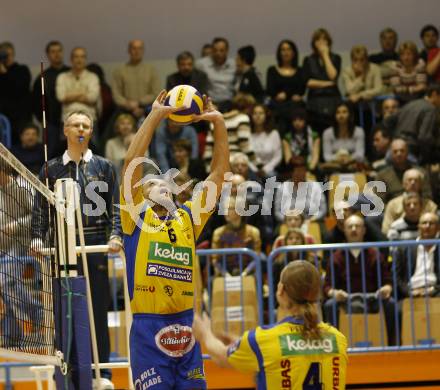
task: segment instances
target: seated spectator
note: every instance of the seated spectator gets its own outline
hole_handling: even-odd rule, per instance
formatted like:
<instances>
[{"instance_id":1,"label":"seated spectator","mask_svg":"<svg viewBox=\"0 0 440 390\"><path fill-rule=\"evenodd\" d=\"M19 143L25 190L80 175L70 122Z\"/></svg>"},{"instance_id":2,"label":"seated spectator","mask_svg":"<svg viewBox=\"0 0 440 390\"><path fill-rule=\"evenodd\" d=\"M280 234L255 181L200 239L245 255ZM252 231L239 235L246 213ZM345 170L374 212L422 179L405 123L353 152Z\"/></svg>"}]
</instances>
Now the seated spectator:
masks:
<instances>
[{"instance_id":1,"label":"seated spectator","mask_svg":"<svg viewBox=\"0 0 440 390\"><path fill-rule=\"evenodd\" d=\"M235 64L233 58L228 58L229 42L224 38L216 37L212 43L212 55L197 60L196 64L197 68L206 73L208 80L208 94L221 112L230 111L232 99L234 95L234 78L236 70Z\"/></svg>"},{"instance_id":2,"label":"seated spectator","mask_svg":"<svg viewBox=\"0 0 440 390\"><path fill-rule=\"evenodd\" d=\"M176 205L177 207L181 207L183 206L185 202L189 201L193 198L192 197L194 186L190 176L189 176L185 173L181 172L174 178L174 182L175 182L177 186L181 186L185 185L189 183L184 189L175 195L175 199Z\"/></svg>"},{"instance_id":3,"label":"seated spectator","mask_svg":"<svg viewBox=\"0 0 440 390\"><path fill-rule=\"evenodd\" d=\"M199 70L194 67L194 58L191 52L185 51L179 54L176 59L177 67L178 71L168 76L166 82L166 89L169 90L179 85L190 85L197 89L202 95L207 93L208 81L207 77L205 73Z\"/></svg>"},{"instance_id":4,"label":"seated spectator","mask_svg":"<svg viewBox=\"0 0 440 390\"><path fill-rule=\"evenodd\" d=\"M411 162L409 159L408 147L405 140L397 138L392 141L390 149L391 152L390 157L390 163L386 167L379 171L375 180L384 182L386 187L386 192L378 192L377 195L386 203L404 192L403 183L403 175L405 171L411 168L415 168L422 172L423 177L427 179L423 181L422 192L424 197L432 198L431 186L424 169Z\"/></svg>"},{"instance_id":5,"label":"seated spectator","mask_svg":"<svg viewBox=\"0 0 440 390\"><path fill-rule=\"evenodd\" d=\"M385 119L385 125L392 130L395 138L401 138L405 139L408 145L410 153L416 157L420 164L431 163L437 162L440 143L438 139L440 135L438 128L438 111L440 107L440 84L434 84L429 87L424 98L414 100L403 107L396 113L390 116Z\"/></svg>"},{"instance_id":6,"label":"seated spectator","mask_svg":"<svg viewBox=\"0 0 440 390\"><path fill-rule=\"evenodd\" d=\"M348 100L355 104L361 101L369 101L382 93L383 89L382 79L379 66L373 63L369 63L367 48L362 45L356 45L351 50L351 65L345 68L342 73L342 78Z\"/></svg>"},{"instance_id":7,"label":"seated spectator","mask_svg":"<svg viewBox=\"0 0 440 390\"><path fill-rule=\"evenodd\" d=\"M381 106L381 116L383 120L384 120L390 116L397 113L399 109L399 101L396 99L392 97L387 97L389 98L384 99Z\"/></svg>"},{"instance_id":8,"label":"seated spectator","mask_svg":"<svg viewBox=\"0 0 440 390\"><path fill-rule=\"evenodd\" d=\"M337 107L341 100L341 95L337 85L339 75L341 67L341 57L337 54L331 52L332 40L330 34L324 29L320 28L313 33L311 44L313 53L305 58L303 68L307 89L307 107L312 128L320 134L325 129L331 125L333 121L333 117Z\"/></svg>"},{"instance_id":9,"label":"seated spectator","mask_svg":"<svg viewBox=\"0 0 440 390\"><path fill-rule=\"evenodd\" d=\"M412 100L422 97L427 87L427 80L426 67L424 61L419 58L416 45L410 41L405 41L399 47L399 60L394 67L395 73L390 80L390 84L394 93L402 103L406 103Z\"/></svg>"},{"instance_id":10,"label":"seated spectator","mask_svg":"<svg viewBox=\"0 0 440 390\"><path fill-rule=\"evenodd\" d=\"M96 121L98 114L98 102L100 99L100 86L98 77L93 73L86 69L87 58L87 54L85 49L81 47L77 47L71 50L71 61L72 67L70 71L64 72L59 75L56 80L56 93L57 99L62 103L62 122L67 114L73 111L82 111L87 113Z\"/></svg>"},{"instance_id":11,"label":"seated spectator","mask_svg":"<svg viewBox=\"0 0 440 390\"><path fill-rule=\"evenodd\" d=\"M129 114L119 114L115 122L115 136L106 142L105 151L105 157L113 163L119 178L128 148L134 137L135 133L135 120L133 116Z\"/></svg>"},{"instance_id":12,"label":"seated spectator","mask_svg":"<svg viewBox=\"0 0 440 390\"><path fill-rule=\"evenodd\" d=\"M405 171L402 180L403 194L394 198L387 203L382 224L382 232L386 235L392 223L399 218L403 216L404 212L403 205L405 194L415 192L421 196L422 206L422 212L437 212L437 205L431 200L422 196L422 190L424 182L424 177L420 170L413 168Z\"/></svg>"},{"instance_id":13,"label":"seated spectator","mask_svg":"<svg viewBox=\"0 0 440 390\"><path fill-rule=\"evenodd\" d=\"M373 133L373 145L375 156L372 162L372 166L373 170L378 171L386 166L389 163L385 160L389 151L392 140L392 137L389 131L381 124L374 126Z\"/></svg>"},{"instance_id":14,"label":"seated spectator","mask_svg":"<svg viewBox=\"0 0 440 390\"><path fill-rule=\"evenodd\" d=\"M415 192L408 192L403 195L402 203L403 205L403 216L392 222L388 230L387 235L388 240L392 241L405 240L415 240L418 235L418 227L419 219L422 213L422 199L419 193Z\"/></svg>"},{"instance_id":15,"label":"seated spectator","mask_svg":"<svg viewBox=\"0 0 440 390\"><path fill-rule=\"evenodd\" d=\"M394 73L395 63L399 60L399 56L396 50L398 40L398 36L395 30L391 28L386 28L380 32L380 43L382 51L369 56L370 62L374 63L380 66L383 85L384 87L384 93L391 93L392 91L390 84L390 78Z\"/></svg>"},{"instance_id":16,"label":"seated spectator","mask_svg":"<svg viewBox=\"0 0 440 390\"><path fill-rule=\"evenodd\" d=\"M186 175L192 179L196 179L196 181L201 181L206 179L207 175L204 164L200 159L196 158L192 158L192 145L188 139L176 139L173 144L173 167L177 168L181 173Z\"/></svg>"},{"instance_id":17,"label":"seated spectator","mask_svg":"<svg viewBox=\"0 0 440 390\"><path fill-rule=\"evenodd\" d=\"M312 130L307 121L307 114L304 109L298 108L292 112L289 130L284 137L283 142L283 148L284 160L286 165L295 167L302 166L307 166L310 171L314 171L316 168L320 158L320 147L321 143L318 134Z\"/></svg>"},{"instance_id":18,"label":"seated spectator","mask_svg":"<svg viewBox=\"0 0 440 390\"><path fill-rule=\"evenodd\" d=\"M238 49L236 59L236 68L235 89L237 93L242 93L252 95L257 102L263 102L264 98L264 90L261 81L261 76L253 65L255 60L256 55L255 48L249 45L250 46L245 46Z\"/></svg>"},{"instance_id":19,"label":"seated spectator","mask_svg":"<svg viewBox=\"0 0 440 390\"><path fill-rule=\"evenodd\" d=\"M323 134L323 156L325 162L332 162L343 168L351 164L358 162L362 162L365 158L365 135L364 130L360 127L354 125L354 116L351 107L346 103L340 103L337 107L335 115L335 119L333 127L326 129Z\"/></svg>"},{"instance_id":20,"label":"seated spectator","mask_svg":"<svg viewBox=\"0 0 440 390\"><path fill-rule=\"evenodd\" d=\"M216 229L213 234L211 249L232 248L248 248L258 253L261 253L261 241L259 229L254 226L247 224L245 218L239 215L237 209L244 206L245 200L241 198L230 198L227 214L225 216L226 224ZM222 263L222 259L216 256L211 257L216 274L221 274L226 273L232 275L238 275L249 272L253 266L250 260L247 256L242 256L243 263L240 265L238 255L230 255L225 257L226 268Z\"/></svg>"},{"instance_id":21,"label":"seated spectator","mask_svg":"<svg viewBox=\"0 0 440 390\"><path fill-rule=\"evenodd\" d=\"M304 237L304 244L310 245L315 243L314 238L310 235L307 232L308 223L305 223L304 215L301 211L293 209L288 211L285 216L284 223L281 224L279 228L279 236L275 240L273 244L272 249L273 250L281 246L286 245L286 233L292 229L299 229L302 233Z\"/></svg>"},{"instance_id":22,"label":"seated spectator","mask_svg":"<svg viewBox=\"0 0 440 390\"><path fill-rule=\"evenodd\" d=\"M303 71L298 65L299 57L298 49L294 42L287 40L283 40L278 44L276 55L277 61L277 65L268 68L266 77L267 93L271 99L270 105L275 117L276 124L282 135L286 132L290 121L290 113L295 107L304 106L305 83Z\"/></svg>"},{"instance_id":23,"label":"seated spectator","mask_svg":"<svg viewBox=\"0 0 440 390\"><path fill-rule=\"evenodd\" d=\"M33 124L28 124L21 129L20 134L20 144L12 147L11 151L23 164L27 168L36 175L39 173L44 163L44 147L39 141L39 128Z\"/></svg>"},{"instance_id":24,"label":"seated spectator","mask_svg":"<svg viewBox=\"0 0 440 390\"><path fill-rule=\"evenodd\" d=\"M115 102L118 107L122 110L132 114L136 118L142 117L145 113L146 107L153 102L160 90L160 80L155 67L150 64L143 61L144 51L144 43L140 40L136 39L129 42L128 48L129 58L128 62L115 70L113 74L112 89Z\"/></svg>"},{"instance_id":25,"label":"seated spectator","mask_svg":"<svg viewBox=\"0 0 440 390\"><path fill-rule=\"evenodd\" d=\"M207 43L202 46L201 52L200 54L201 58L208 57L212 55L212 45L211 43Z\"/></svg>"},{"instance_id":26,"label":"seated spectator","mask_svg":"<svg viewBox=\"0 0 440 390\"><path fill-rule=\"evenodd\" d=\"M281 272L286 265L291 262L297 260L307 260L313 263L313 257L307 251L299 250L294 251L290 251L284 254L279 255L274 259L272 271L273 277L273 281L274 291L279 282L280 278ZM285 246L291 246L304 245L306 244L305 235L300 229L296 228L289 228L285 235L282 241L278 247Z\"/></svg>"},{"instance_id":27,"label":"seated spectator","mask_svg":"<svg viewBox=\"0 0 440 390\"><path fill-rule=\"evenodd\" d=\"M198 159L198 140L196 131L192 125L181 126L168 119L162 122L156 131L154 141L154 146L150 151L158 162L159 167L164 174L167 171L176 164L173 160L173 144L176 140L183 139L187 139L192 146L191 159Z\"/></svg>"},{"instance_id":28,"label":"seated spectator","mask_svg":"<svg viewBox=\"0 0 440 390\"><path fill-rule=\"evenodd\" d=\"M281 139L278 130L274 129L272 125L270 113L267 107L258 103L253 109L251 119L250 149L255 153L255 162L258 176L262 179L276 175L276 170L282 159Z\"/></svg>"},{"instance_id":29,"label":"seated spectator","mask_svg":"<svg viewBox=\"0 0 440 390\"><path fill-rule=\"evenodd\" d=\"M326 198L323 192L321 183L307 180L306 175L307 171L306 167L297 167L292 170L291 179L283 183L280 188L276 191L274 209L274 215L277 222L283 222L287 211L293 208L302 211L306 219L310 219L311 221L322 220L327 213L327 205Z\"/></svg>"},{"instance_id":30,"label":"seated spectator","mask_svg":"<svg viewBox=\"0 0 440 390\"><path fill-rule=\"evenodd\" d=\"M0 44L0 52L3 58L0 59L0 113L6 116L10 120L12 131L12 144L18 144L19 140L19 132L31 119L31 99L30 90L31 74L29 69L26 65L18 64L15 60L15 49L12 43L8 42L4 42Z\"/></svg>"},{"instance_id":31,"label":"seated spectator","mask_svg":"<svg viewBox=\"0 0 440 390\"><path fill-rule=\"evenodd\" d=\"M349 203L345 201L341 201L334 204L333 215L336 221L336 225L331 229L325 232L323 236L323 243L328 244L342 243L346 241L344 230L344 224L346 219L352 215L358 214L357 213L353 206ZM385 241L387 237L381 233L380 226L377 228L373 222L369 223L368 218L365 221L366 229L365 238L364 236L366 242L370 242Z\"/></svg>"},{"instance_id":32,"label":"seated spectator","mask_svg":"<svg viewBox=\"0 0 440 390\"><path fill-rule=\"evenodd\" d=\"M352 294L376 294L381 299L385 315L389 344L394 346L395 342L394 328L395 324L394 315L394 302L392 298L392 279L386 261L376 248L368 248L363 250L359 249L339 250L333 252L332 258L327 262L327 266L324 287L324 295L327 299L323 308L325 321L338 326L339 308L351 304L352 312L362 313L367 312L376 312L380 309L376 298L368 305L359 308L355 307ZM344 227L346 242L351 243L357 243L364 242L366 230L363 218L357 215L352 215L345 220ZM346 262L348 256L349 268ZM349 286L347 280L351 280Z\"/></svg>"},{"instance_id":33,"label":"seated spectator","mask_svg":"<svg viewBox=\"0 0 440 390\"><path fill-rule=\"evenodd\" d=\"M399 299L403 299L411 295L412 297L435 296L440 296L440 269L438 260L440 256L438 245L427 246L421 245L409 247L409 253L407 248L399 248L396 259L396 271ZM419 220L419 231L418 240L422 240L435 239L439 237L439 218L436 213L429 212L422 214Z\"/></svg>"},{"instance_id":34,"label":"seated spectator","mask_svg":"<svg viewBox=\"0 0 440 390\"><path fill-rule=\"evenodd\" d=\"M249 157L245 154L241 152L231 154L230 162L231 170L233 174L241 175L246 181L250 181L261 182L261 179L259 177L250 167Z\"/></svg>"},{"instance_id":35,"label":"seated spectator","mask_svg":"<svg viewBox=\"0 0 440 390\"><path fill-rule=\"evenodd\" d=\"M56 96L56 80L59 74L71 69L64 62L63 45L58 41L50 41L46 47L46 54L49 65L44 71L43 74L45 85L44 89L45 95L46 125L48 132L48 157L49 159L57 155L62 154L63 151L57 151L61 137L61 105ZM34 81L33 90L33 112L36 117L42 124L41 89L41 79L38 75Z\"/></svg>"},{"instance_id":36,"label":"seated spectator","mask_svg":"<svg viewBox=\"0 0 440 390\"><path fill-rule=\"evenodd\" d=\"M420 33L420 37L423 44L423 48L420 52L420 57L425 63L429 63L429 52L433 49L438 49L439 32L437 28L432 24L428 24L423 27Z\"/></svg>"},{"instance_id":37,"label":"seated spectator","mask_svg":"<svg viewBox=\"0 0 440 390\"><path fill-rule=\"evenodd\" d=\"M429 46L431 46L427 52L427 58L423 60L427 63L427 68L426 68L429 79L429 81L434 82L440 83L440 49L437 45L439 35L438 30L434 26L430 26L436 31L432 30L429 33L429 38L427 37L428 33L425 34L427 40L430 39ZM427 48L421 53L421 57L427 49Z\"/></svg>"},{"instance_id":38,"label":"seated spectator","mask_svg":"<svg viewBox=\"0 0 440 390\"><path fill-rule=\"evenodd\" d=\"M235 152L242 152L246 154L251 162L251 168L256 172L256 168L254 164L255 159L255 155L251 147L250 136L251 138L251 130L249 114L251 107L256 103L252 96L243 94L237 94L232 101L232 110L224 114L225 124L228 131L228 137L229 147L231 154ZM212 133L213 129L211 127L207 135L205 149L203 157L207 171L209 168L211 162L214 138Z\"/></svg>"}]
</instances>

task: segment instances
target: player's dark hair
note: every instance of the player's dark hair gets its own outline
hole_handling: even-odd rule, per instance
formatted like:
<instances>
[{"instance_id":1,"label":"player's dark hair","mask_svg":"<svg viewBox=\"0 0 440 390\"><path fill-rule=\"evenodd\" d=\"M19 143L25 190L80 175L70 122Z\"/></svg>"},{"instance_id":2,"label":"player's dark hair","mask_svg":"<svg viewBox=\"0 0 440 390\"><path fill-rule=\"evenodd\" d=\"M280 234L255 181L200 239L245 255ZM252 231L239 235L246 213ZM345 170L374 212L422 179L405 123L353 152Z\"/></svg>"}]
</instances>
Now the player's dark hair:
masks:
<instances>
[{"instance_id":1,"label":"player's dark hair","mask_svg":"<svg viewBox=\"0 0 440 390\"><path fill-rule=\"evenodd\" d=\"M318 326L319 322L319 318L316 306L316 302L318 301L320 292L320 275L315 266L308 262L303 260L298 260L290 263L283 269L280 280L287 295L292 302L297 308L299 312L297 316L303 319L304 323L302 329L302 336L307 339L316 339L321 338L321 333Z\"/></svg>"}]
</instances>

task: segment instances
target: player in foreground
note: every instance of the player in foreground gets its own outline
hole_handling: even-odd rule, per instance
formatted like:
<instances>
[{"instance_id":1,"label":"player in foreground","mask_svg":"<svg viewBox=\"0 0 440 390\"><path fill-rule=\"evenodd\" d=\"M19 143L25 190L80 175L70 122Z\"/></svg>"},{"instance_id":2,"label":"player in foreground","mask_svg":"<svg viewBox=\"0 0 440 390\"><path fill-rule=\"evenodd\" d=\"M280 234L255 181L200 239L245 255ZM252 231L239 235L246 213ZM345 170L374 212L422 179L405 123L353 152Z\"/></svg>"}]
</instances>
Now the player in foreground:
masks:
<instances>
[{"instance_id":1,"label":"player in foreground","mask_svg":"<svg viewBox=\"0 0 440 390\"><path fill-rule=\"evenodd\" d=\"M282 272L276 295L280 308L291 314L288 317L271 327L265 327L245 332L241 338L228 348L212 333L209 319L205 313L203 319L196 314L193 325L193 332L196 339L205 345L208 352L216 364L225 367L232 367L241 371L258 372L258 389L280 390L281 389L307 390L322 389L345 389L345 382L347 359L347 344L345 336L330 325L319 322L316 304L320 290L320 275L314 266L306 261L295 261L288 264Z\"/></svg>"},{"instance_id":2,"label":"player in foreground","mask_svg":"<svg viewBox=\"0 0 440 390\"><path fill-rule=\"evenodd\" d=\"M155 389L206 389L206 384L200 347L192 335L192 327L194 304L195 269L198 260L195 255L195 243L207 221L214 210L215 204L220 194L225 172L229 169L229 152L227 132L222 115L214 109L210 100L204 99L204 112L195 120L207 120L213 124L215 141L211 171L202 190L194 194L192 201L185 202L181 208L175 208L171 184L158 178L147 180L143 187L135 185L142 179L142 165L137 165L133 172L132 166L136 158L143 157L160 122L177 109L164 105L166 91L162 91L153 104L152 110L136 134L127 152L123 173L121 193L121 218L127 262L127 274L133 321L130 336L130 353L133 378L136 389L146 389L153 385ZM140 206L139 217L133 217L132 209ZM131 192L132 202L126 195Z\"/></svg>"}]
</instances>

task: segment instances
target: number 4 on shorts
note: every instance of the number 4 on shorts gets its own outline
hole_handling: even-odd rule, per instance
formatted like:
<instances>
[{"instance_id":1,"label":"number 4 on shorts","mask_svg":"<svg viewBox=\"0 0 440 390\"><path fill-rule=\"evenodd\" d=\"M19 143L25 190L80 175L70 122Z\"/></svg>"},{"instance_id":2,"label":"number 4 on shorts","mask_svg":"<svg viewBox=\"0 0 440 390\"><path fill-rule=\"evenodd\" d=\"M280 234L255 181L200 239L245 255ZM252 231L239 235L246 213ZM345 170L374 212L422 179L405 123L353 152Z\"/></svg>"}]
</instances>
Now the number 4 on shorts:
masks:
<instances>
[{"instance_id":1,"label":"number 4 on shorts","mask_svg":"<svg viewBox=\"0 0 440 390\"><path fill-rule=\"evenodd\" d=\"M310 366L305 378L303 382L303 390L322 390L321 375L321 367L320 363L314 362L313 361Z\"/></svg>"}]
</instances>

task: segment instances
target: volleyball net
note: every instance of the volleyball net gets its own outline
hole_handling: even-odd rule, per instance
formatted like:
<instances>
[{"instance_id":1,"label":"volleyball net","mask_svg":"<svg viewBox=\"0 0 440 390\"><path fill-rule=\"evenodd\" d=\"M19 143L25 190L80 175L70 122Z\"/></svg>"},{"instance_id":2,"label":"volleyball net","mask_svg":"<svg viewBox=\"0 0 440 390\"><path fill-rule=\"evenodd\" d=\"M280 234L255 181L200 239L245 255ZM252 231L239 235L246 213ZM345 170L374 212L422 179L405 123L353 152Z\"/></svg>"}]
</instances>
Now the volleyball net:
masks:
<instances>
[{"instance_id":1,"label":"volleyball net","mask_svg":"<svg viewBox=\"0 0 440 390\"><path fill-rule=\"evenodd\" d=\"M56 269L57 259L55 223L55 195L29 171L0 142L0 356L20 360L26 360L38 363L60 364L55 344L56 336L55 327L53 283Z\"/></svg>"}]
</instances>

